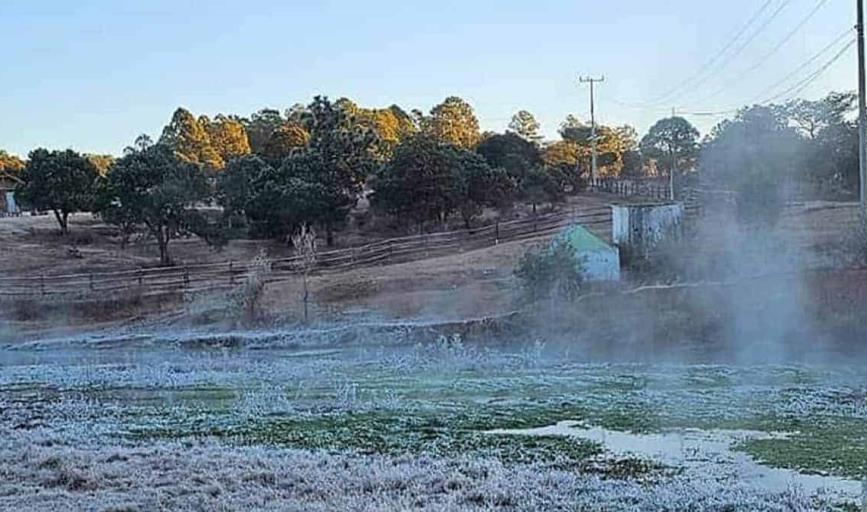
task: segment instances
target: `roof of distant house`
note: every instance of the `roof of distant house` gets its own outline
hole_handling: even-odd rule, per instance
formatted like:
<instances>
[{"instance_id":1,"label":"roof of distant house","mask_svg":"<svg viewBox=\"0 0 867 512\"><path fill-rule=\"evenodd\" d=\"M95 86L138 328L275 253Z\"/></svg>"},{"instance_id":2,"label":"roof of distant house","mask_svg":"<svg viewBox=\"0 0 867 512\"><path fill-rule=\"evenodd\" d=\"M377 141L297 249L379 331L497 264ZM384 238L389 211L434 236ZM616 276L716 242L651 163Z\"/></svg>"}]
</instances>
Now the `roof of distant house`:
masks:
<instances>
[{"instance_id":1,"label":"roof of distant house","mask_svg":"<svg viewBox=\"0 0 867 512\"><path fill-rule=\"evenodd\" d=\"M580 225L574 225L568 227L560 234L558 238L565 240L576 250L598 250L603 249L612 251L612 247L596 236L584 227Z\"/></svg>"}]
</instances>

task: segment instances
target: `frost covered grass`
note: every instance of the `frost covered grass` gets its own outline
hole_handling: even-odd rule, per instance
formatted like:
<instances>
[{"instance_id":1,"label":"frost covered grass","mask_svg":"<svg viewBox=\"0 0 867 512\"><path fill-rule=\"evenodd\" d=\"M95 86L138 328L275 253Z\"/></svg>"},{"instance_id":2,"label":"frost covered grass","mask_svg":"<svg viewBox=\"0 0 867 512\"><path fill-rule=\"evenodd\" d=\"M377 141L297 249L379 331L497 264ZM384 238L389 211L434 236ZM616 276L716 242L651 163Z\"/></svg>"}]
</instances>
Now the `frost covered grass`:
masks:
<instances>
[{"instance_id":1,"label":"frost covered grass","mask_svg":"<svg viewBox=\"0 0 867 512\"><path fill-rule=\"evenodd\" d=\"M426 346L329 350L92 350L0 354L0 439L0 508L121 510L182 509L220 508L230 510L402 510L408 508L438 510L657 509L664 505L673 510L814 510L845 505L841 496L772 492L721 471L692 472L639 457L613 456L602 444L573 438L488 434L490 430L538 428L568 420L627 432L659 432L689 428L785 432L786 436L745 440L734 448L775 466L857 479L865 476L867 425L867 373L855 367L585 364L564 350L549 349L538 343L518 350L473 348L452 337Z\"/></svg>"}]
</instances>

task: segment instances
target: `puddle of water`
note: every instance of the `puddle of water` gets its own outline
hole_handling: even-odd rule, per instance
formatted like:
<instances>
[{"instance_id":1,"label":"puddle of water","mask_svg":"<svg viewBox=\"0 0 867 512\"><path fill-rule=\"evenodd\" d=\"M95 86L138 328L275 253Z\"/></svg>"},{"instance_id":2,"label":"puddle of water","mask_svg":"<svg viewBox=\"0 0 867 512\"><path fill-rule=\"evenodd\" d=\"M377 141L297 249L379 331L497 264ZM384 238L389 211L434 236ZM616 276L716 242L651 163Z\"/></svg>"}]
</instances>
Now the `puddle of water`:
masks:
<instances>
[{"instance_id":1,"label":"puddle of water","mask_svg":"<svg viewBox=\"0 0 867 512\"><path fill-rule=\"evenodd\" d=\"M860 498L862 494L862 482L831 476L802 474L793 470L774 468L760 464L746 454L731 450L734 443L748 439L784 439L788 434L745 430L707 430L689 429L660 433L637 434L594 427L586 427L576 421L564 421L557 424L539 428L509 430L505 429L486 431L490 434L501 435L563 436L600 443L614 456L631 456L650 459L672 466L679 466L691 471L714 475L722 479L734 479L773 492L781 492L791 487L798 487L811 494L826 492L835 493L850 499Z\"/></svg>"}]
</instances>

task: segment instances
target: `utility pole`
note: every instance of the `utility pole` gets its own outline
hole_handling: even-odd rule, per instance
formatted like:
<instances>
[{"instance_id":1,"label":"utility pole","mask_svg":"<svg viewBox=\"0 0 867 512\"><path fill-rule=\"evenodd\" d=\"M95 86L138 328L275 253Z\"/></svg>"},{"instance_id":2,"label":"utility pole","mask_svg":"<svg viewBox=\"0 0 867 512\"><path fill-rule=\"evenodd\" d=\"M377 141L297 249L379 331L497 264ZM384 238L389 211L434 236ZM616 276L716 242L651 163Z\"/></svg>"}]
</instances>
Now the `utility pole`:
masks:
<instances>
[{"instance_id":1,"label":"utility pole","mask_svg":"<svg viewBox=\"0 0 867 512\"><path fill-rule=\"evenodd\" d=\"M589 83L590 91L591 132L591 146L592 150L591 157L591 173L590 177L591 183L594 182L597 176L597 147L596 132L595 111L594 88L595 83L599 83L604 82L605 78L603 76L599 78L585 77L579 77L580 83Z\"/></svg>"},{"instance_id":2,"label":"utility pole","mask_svg":"<svg viewBox=\"0 0 867 512\"><path fill-rule=\"evenodd\" d=\"M677 171L677 148L676 141L671 141L672 145L671 147L672 151L672 166L670 171L669 182L669 199L674 202L675 198L675 192L674 177ZM672 106L672 121L676 116L676 108Z\"/></svg>"},{"instance_id":3,"label":"utility pole","mask_svg":"<svg viewBox=\"0 0 867 512\"><path fill-rule=\"evenodd\" d=\"M856 0L857 4L857 20L858 64L859 119L858 127L859 137L859 173L860 179L859 194L860 204L863 209L867 209L867 107L865 107L865 52L864 29L864 0Z\"/></svg>"}]
</instances>

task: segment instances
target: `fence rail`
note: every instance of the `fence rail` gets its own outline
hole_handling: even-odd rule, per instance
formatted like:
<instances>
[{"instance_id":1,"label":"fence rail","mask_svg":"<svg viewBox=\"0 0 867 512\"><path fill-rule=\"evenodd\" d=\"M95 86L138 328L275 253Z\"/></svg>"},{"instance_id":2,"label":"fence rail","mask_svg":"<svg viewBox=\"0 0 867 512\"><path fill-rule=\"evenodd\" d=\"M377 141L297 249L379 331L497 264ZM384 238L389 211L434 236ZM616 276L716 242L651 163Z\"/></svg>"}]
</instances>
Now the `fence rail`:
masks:
<instances>
[{"instance_id":1,"label":"fence rail","mask_svg":"<svg viewBox=\"0 0 867 512\"><path fill-rule=\"evenodd\" d=\"M618 195L626 197L645 197L654 199L665 200L670 199L670 184L667 178L637 179L607 178L597 178L589 182L590 189L594 191Z\"/></svg>"},{"instance_id":2,"label":"fence rail","mask_svg":"<svg viewBox=\"0 0 867 512\"><path fill-rule=\"evenodd\" d=\"M506 222L499 222L477 228L401 237L377 241L364 245L319 252L312 270L314 274L336 273L354 269L415 261L490 247L498 244L553 236L568 225L579 224L598 232L606 232L611 222L611 210L606 206L578 211L565 211ZM116 294L133 292L145 296L213 291L235 287L243 281L249 269L246 262L227 261L170 267L144 268L115 271L57 275L45 274L37 276L0 276L0 298L59 297L72 299L96 296L110 298ZM659 199L668 198L668 189L658 180L627 180L601 179L590 184L600 191ZM295 279L302 269L303 256L273 259L269 283ZM687 218L700 214L701 207L696 195L687 189L685 198Z\"/></svg>"},{"instance_id":3,"label":"fence rail","mask_svg":"<svg viewBox=\"0 0 867 512\"><path fill-rule=\"evenodd\" d=\"M579 223L591 229L602 231L610 224L610 211L606 206L577 212L561 212L514 221L497 223L473 229L400 237L348 248L318 252L313 270L314 274L326 274L373 266L407 262L459 253L489 247L501 243L553 236L568 225ZM131 269L122 271L30 276L0 276L0 297L17 297L64 296L70 298L97 296L109 298L114 294L132 292L150 296L167 294L204 292L234 287L242 282L248 270L247 263L234 261L169 267ZM284 281L298 275L301 270L301 255L272 260L271 281Z\"/></svg>"}]
</instances>

